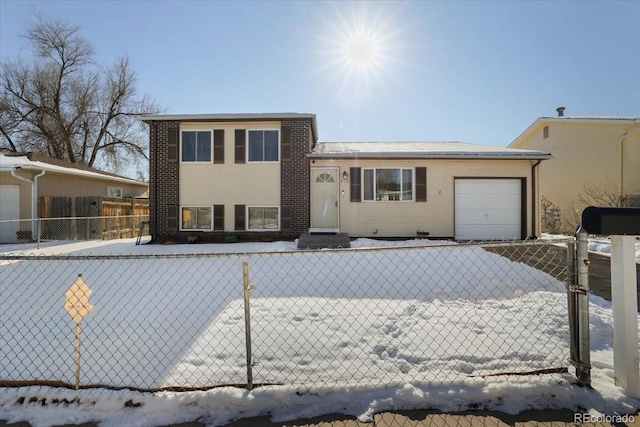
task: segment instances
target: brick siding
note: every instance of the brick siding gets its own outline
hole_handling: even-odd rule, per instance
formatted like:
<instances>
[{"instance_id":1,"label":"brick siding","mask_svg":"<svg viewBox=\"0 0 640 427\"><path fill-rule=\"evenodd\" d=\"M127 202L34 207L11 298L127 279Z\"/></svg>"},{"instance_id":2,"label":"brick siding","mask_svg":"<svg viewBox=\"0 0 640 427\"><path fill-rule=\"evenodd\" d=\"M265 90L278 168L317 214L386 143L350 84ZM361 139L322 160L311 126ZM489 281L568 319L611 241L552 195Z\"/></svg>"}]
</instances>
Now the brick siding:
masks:
<instances>
[{"instance_id":1,"label":"brick siding","mask_svg":"<svg viewBox=\"0 0 640 427\"><path fill-rule=\"evenodd\" d=\"M309 151L309 141L311 137L311 122L307 120L287 120L282 122L282 127L288 127L292 129L291 136L292 140L291 161L281 161L281 206L291 206L291 234L297 236L308 230L310 222L310 178L309 161L306 155Z\"/></svg>"},{"instance_id":2,"label":"brick siding","mask_svg":"<svg viewBox=\"0 0 640 427\"><path fill-rule=\"evenodd\" d=\"M168 128L179 128L179 123L170 121L156 121L149 124L150 145L150 178L149 183L150 213L149 217L152 240L158 242L173 240L175 236L167 236L167 206L171 204L179 205L179 161L173 162L167 162L168 136Z\"/></svg>"}]
</instances>

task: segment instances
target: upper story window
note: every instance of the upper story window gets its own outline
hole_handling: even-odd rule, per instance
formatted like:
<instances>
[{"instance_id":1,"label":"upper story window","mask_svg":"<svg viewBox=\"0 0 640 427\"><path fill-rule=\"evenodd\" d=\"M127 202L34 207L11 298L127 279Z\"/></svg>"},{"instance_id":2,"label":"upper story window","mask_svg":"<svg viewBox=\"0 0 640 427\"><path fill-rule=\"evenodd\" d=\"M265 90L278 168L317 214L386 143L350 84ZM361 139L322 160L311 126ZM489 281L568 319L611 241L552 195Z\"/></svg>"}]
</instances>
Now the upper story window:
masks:
<instances>
[{"instance_id":1,"label":"upper story window","mask_svg":"<svg viewBox=\"0 0 640 427\"><path fill-rule=\"evenodd\" d=\"M377 168L375 169L363 169L363 199L366 201L413 201L413 169L385 168Z\"/></svg>"},{"instance_id":2,"label":"upper story window","mask_svg":"<svg viewBox=\"0 0 640 427\"><path fill-rule=\"evenodd\" d=\"M543 131L543 139L547 139L549 136L549 126L544 126Z\"/></svg>"},{"instance_id":3,"label":"upper story window","mask_svg":"<svg viewBox=\"0 0 640 427\"><path fill-rule=\"evenodd\" d=\"M279 130L248 130L248 162L275 162L279 161Z\"/></svg>"},{"instance_id":4,"label":"upper story window","mask_svg":"<svg viewBox=\"0 0 640 427\"><path fill-rule=\"evenodd\" d=\"M212 162L212 135L211 131L182 131L181 158L182 162Z\"/></svg>"}]
</instances>

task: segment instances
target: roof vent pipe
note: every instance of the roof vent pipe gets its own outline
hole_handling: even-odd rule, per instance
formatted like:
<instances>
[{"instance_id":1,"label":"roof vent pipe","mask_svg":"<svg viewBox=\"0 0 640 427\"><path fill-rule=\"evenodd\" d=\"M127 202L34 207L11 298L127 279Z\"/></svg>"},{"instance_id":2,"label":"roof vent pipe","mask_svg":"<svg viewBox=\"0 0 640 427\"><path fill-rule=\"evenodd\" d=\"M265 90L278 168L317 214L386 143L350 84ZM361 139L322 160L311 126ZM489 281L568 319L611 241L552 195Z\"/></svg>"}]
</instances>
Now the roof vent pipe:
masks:
<instances>
[{"instance_id":1,"label":"roof vent pipe","mask_svg":"<svg viewBox=\"0 0 640 427\"><path fill-rule=\"evenodd\" d=\"M559 117L564 117L564 113L565 107L563 107L561 106L556 109L558 116Z\"/></svg>"}]
</instances>

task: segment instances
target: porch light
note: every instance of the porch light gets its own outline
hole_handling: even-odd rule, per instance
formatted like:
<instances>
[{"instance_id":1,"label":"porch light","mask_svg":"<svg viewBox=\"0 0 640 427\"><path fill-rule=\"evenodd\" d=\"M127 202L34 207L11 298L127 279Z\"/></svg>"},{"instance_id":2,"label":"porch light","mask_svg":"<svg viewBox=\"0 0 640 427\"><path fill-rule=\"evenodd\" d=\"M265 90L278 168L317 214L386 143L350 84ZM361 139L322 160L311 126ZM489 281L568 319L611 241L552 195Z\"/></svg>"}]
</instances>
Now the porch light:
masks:
<instances>
[{"instance_id":1,"label":"porch light","mask_svg":"<svg viewBox=\"0 0 640 427\"><path fill-rule=\"evenodd\" d=\"M347 181L348 179L348 175L347 171L343 171L342 178L343 181Z\"/></svg>"}]
</instances>

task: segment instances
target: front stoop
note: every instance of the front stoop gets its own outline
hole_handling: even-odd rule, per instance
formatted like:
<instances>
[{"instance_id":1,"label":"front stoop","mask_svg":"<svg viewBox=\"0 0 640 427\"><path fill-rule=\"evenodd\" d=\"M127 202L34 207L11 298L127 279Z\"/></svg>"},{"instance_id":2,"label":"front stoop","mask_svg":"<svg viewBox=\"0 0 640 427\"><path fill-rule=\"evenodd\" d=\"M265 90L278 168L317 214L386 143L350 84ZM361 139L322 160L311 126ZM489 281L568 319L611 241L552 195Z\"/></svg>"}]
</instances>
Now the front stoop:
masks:
<instances>
[{"instance_id":1,"label":"front stoop","mask_svg":"<svg viewBox=\"0 0 640 427\"><path fill-rule=\"evenodd\" d=\"M298 240L298 249L313 249L336 248L350 248L350 239L347 233L328 233L324 234L318 233L312 233L314 234L308 232L301 234Z\"/></svg>"}]
</instances>

